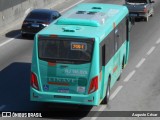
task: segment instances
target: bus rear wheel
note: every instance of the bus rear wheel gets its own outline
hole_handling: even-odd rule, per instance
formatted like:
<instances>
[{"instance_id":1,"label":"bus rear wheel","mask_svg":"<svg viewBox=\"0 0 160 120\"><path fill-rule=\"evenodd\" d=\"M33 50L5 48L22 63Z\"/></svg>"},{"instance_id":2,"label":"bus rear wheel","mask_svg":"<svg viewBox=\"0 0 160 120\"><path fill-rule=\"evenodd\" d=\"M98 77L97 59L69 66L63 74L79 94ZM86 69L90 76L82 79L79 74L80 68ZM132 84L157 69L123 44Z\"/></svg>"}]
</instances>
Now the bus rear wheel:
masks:
<instances>
[{"instance_id":1,"label":"bus rear wheel","mask_svg":"<svg viewBox=\"0 0 160 120\"><path fill-rule=\"evenodd\" d=\"M111 78L109 77L107 86L106 90L106 94L105 97L102 102L104 104L108 104L109 103L110 91L110 84Z\"/></svg>"},{"instance_id":2,"label":"bus rear wheel","mask_svg":"<svg viewBox=\"0 0 160 120\"><path fill-rule=\"evenodd\" d=\"M21 33L21 37L24 38L28 37L28 34L25 33Z\"/></svg>"}]
</instances>

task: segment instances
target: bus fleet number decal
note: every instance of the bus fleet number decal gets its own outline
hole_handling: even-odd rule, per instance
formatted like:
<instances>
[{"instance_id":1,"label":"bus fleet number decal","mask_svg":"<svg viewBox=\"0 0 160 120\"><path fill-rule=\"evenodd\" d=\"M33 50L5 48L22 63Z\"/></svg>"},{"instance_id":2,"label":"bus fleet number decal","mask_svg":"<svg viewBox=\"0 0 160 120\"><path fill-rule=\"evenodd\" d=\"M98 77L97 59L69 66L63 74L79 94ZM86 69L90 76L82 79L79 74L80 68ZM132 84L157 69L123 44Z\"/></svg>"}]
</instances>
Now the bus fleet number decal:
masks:
<instances>
[{"instance_id":1,"label":"bus fleet number decal","mask_svg":"<svg viewBox=\"0 0 160 120\"><path fill-rule=\"evenodd\" d=\"M87 47L86 43L78 42L72 42L71 45L71 50L79 50L86 51Z\"/></svg>"}]
</instances>

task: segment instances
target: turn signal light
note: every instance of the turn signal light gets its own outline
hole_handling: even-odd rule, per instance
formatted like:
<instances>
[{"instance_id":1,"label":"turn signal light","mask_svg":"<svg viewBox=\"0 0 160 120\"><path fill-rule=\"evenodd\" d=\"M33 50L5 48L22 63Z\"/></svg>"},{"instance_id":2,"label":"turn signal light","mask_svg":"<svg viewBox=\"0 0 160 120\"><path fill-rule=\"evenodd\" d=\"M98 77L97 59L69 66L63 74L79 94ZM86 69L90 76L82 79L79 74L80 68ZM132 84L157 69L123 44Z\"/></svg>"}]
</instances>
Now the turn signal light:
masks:
<instances>
[{"instance_id":1,"label":"turn signal light","mask_svg":"<svg viewBox=\"0 0 160 120\"><path fill-rule=\"evenodd\" d=\"M94 92L98 89L98 76L97 76L95 77L91 80L91 81L89 89L88 94L90 94Z\"/></svg>"},{"instance_id":2,"label":"turn signal light","mask_svg":"<svg viewBox=\"0 0 160 120\"><path fill-rule=\"evenodd\" d=\"M147 8L144 8L144 12L147 13Z\"/></svg>"},{"instance_id":3,"label":"turn signal light","mask_svg":"<svg viewBox=\"0 0 160 120\"><path fill-rule=\"evenodd\" d=\"M31 86L37 90L39 90L38 81L36 75L33 73L31 73Z\"/></svg>"}]
</instances>

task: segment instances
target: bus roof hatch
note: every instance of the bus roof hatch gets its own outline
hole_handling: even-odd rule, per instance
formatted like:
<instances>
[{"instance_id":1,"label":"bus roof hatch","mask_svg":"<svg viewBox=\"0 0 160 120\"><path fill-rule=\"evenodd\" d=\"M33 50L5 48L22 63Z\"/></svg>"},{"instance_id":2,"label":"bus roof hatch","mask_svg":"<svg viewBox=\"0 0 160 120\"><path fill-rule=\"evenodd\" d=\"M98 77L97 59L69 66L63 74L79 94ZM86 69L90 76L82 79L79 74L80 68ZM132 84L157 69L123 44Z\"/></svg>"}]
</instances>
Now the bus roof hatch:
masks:
<instances>
[{"instance_id":1,"label":"bus roof hatch","mask_svg":"<svg viewBox=\"0 0 160 120\"><path fill-rule=\"evenodd\" d=\"M66 17L61 17L56 23L56 24L61 25L74 25L87 26L98 27L103 24L104 24L105 21L107 16L105 13L96 11L77 11L71 14Z\"/></svg>"}]
</instances>

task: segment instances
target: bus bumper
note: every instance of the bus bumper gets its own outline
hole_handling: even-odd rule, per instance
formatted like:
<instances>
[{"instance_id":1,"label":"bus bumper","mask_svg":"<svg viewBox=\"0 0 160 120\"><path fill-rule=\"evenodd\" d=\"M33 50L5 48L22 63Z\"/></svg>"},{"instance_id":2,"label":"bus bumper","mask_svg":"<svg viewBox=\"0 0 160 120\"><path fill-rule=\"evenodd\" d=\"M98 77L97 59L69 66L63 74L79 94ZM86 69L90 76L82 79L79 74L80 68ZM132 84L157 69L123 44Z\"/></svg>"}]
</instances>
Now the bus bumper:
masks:
<instances>
[{"instance_id":1,"label":"bus bumper","mask_svg":"<svg viewBox=\"0 0 160 120\"><path fill-rule=\"evenodd\" d=\"M99 99L98 95L98 91L95 92L91 94L85 95L77 94L79 95L75 94L71 94L59 93L54 93L44 92L38 91L31 87L30 90L30 99L31 101L44 102L50 102L61 103L72 104L87 105L91 105L95 106L99 105L100 101L99 103L98 97Z\"/></svg>"}]
</instances>

